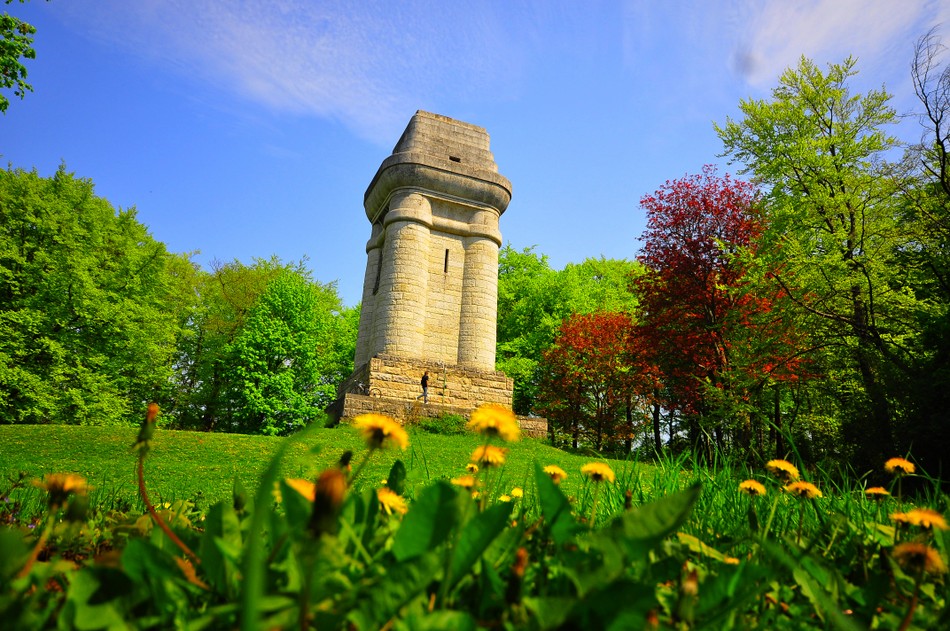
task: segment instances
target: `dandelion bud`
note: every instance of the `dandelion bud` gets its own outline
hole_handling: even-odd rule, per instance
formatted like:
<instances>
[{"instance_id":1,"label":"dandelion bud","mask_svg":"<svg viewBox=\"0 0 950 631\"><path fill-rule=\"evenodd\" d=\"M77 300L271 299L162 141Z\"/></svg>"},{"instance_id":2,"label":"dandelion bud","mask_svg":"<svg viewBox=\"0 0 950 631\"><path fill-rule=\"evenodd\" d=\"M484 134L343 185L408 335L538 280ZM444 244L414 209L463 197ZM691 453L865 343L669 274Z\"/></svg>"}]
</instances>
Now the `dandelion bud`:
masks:
<instances>
[{"instance_id":1,"label":"dandelion bud","mask_svg":"<svg viewBox=\"0 0 950 631\"><path fill-rule=\"evenodd\" d=\"M339 469L331 468L323 471L319 476L315 486L313 508L310 523L311 532L317 537L325 533L331 534L335 533L337 526L337 516L345 498L347 484L345 476Z\"/></svg>"}]
</instances>

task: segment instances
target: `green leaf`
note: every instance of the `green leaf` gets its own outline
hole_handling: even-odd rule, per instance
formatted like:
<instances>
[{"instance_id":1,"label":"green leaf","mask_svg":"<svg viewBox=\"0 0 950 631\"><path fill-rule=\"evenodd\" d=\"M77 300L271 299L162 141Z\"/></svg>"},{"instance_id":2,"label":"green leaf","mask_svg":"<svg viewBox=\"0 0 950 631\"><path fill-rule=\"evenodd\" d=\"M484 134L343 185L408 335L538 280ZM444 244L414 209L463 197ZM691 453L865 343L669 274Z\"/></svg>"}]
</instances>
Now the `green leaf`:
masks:
<instances>
[{"instance_id":1,"label":"green leaf","mask_svg":"<svg viewBox=\"0 0 950 631\"><path fill-rule=\"evenodd\" d=\"M127 575L117 570L106 568L95 568L76 572L71 578L64 608L60 615L60 628L93 629L116 629L127 628L124 614L127 605L120 600L132 592L132 586Z\"/></svg>"},{"instance_id":2,"label":"green leaf","mask_svg":"<svg viewBox=\"0 0 950 631\"><path fill-rule=\"evenodd\" d=\"M607 528L597 536L611 538L620 536L626 546L628 555L632 558L643 557L665 538L677 530L687 519L701 492L701 484L697 482L685 490L668 496L658 501L633 508L620 516Z\"/></svg>"},{"instance_id":3,"label":"green leaf","mask_svg":"<svg viewBox=\"0 0 950 631\"><path fill-rule=\"evenodd\" d=\"M204 531L198 553L202 561L201 572L217 590L233 597L237 592L238 585L236 560L237 556L224 554L224 549L240 550L242 543L240 523L232 503L218 502L210 508L204 522Z\"/></svg>"},{"instance_id":4,"label":"green leaf","mask_svg":"<svg viewBox=\"0 0 950 631\"><path fill-rule=\"evenodd\" d=\"M459 519L459 511L458 496L456 490L444 481L440 481L424 489L405 517L395 537L392 550L397 560L404 561L420 555L439 546L446 540Z\"/></svg>"},{"instance_id":5,"label":"green leaf","mask_svg":"<svg viewBox=\"0 0 950 631\"><path fill-rule=\"evenodd\" d=\"M455 546L451 567L450 588L454 587L484 553L499 534L505 531L508 525L512 507L512 503L500 502L477 514L461 526L461 534Z\"/></svg>"},{"instance_id":6,"label":"green leaf","mask_svg":"<svg viewBox=\"0 0 950 631\"><path fill-rule=\"evenodd\" d=\"M12 577L19 571L26 561L29 553L21 535L17 532L11 529L5 527L0 529L0 585L4 585L7 580Z\"/></svg>"},{"instance_id":7,"label":"green leaf","mask_svg":"<svg viewBox=\"0 0 950 631\"><path fill-rule=\"evenodd\" d=\"M562 491L543 470L540 464L535 461L535 477L543 519L552 538L558 545L567 541L582 529L572 515L570 504Z\"/></svg>"},{"instance_id":8,"label":"green leaf","mask_svg":"<svg viewBox=\"0 0 950 631\"><path fill-rule=\"evenodd\" d=\"M397 459L391 467L387 481L387 487L397 494L399 495L403 495L405 491L405 484L407 472L404 464L401 460Z\"/></svg>"},{"instance_id":9,"label":"green leaf","mask_svg":"<svg viewBox=\"0 0 950 631\"><path fill-rule=\"evenodd\" d=\"M477 622L471 615L465 612L448 610L442 610L418 615L414 612L404 621L396 624L397 631L442 631L448 629L455 631L477 631Z\"/></svg>"},{"instance_id":10,"label":"green leaf","mask_svg":"<svg viewBox=\"0 0 950 631\"><path fill-rule=\"evenodd\" d=\"M382 579L364 588L360 595L358 609L348 617L359 629L374 630L380 628L415 598L425 599L427 586L433 581L441 566L441 555L437 552L433 551L408 561L397 564L387 569Z\"/></svg>"}]
</instances>

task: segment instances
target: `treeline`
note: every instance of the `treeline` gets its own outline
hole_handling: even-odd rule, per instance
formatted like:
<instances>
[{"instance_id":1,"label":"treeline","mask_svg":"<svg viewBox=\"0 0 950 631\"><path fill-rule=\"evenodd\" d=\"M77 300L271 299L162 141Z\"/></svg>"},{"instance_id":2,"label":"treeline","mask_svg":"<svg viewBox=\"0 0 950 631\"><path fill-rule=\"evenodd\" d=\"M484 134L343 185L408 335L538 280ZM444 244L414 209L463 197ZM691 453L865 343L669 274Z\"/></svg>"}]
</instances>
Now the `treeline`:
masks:
<instances>
[{"instance_id":1,"label":"treeline","mask_svg":"<svg viewBox=\"0 0 950 631\"><path fill-rule=\"evenodd\" d=\"M95 194L92 182L74 177L62 167L50 179L19 169L0 170L0 423L130 424L136 422L148 401L160 402L167 425L183 428L269 434L286 434L323 415L322 410L335 396L336 384L351 372L359 311L343 307L334 285L315 282L302 263L284 263L276 259L216 264L204 272L185 255L171 253L136 220L135 210L117 210Z\"/></svg>"},{"instance_id":2,"label":"treeline","mask_svg":"<svg viewBox=\"0 0 950 631\"><path fill-rule=\"evenodd\" d=\"M884 89L859 94L850 89L857 65L852 58L822 69L806 59L784 73L769 99L741 101L741 117L716 126L727 156L750 182L719 175L714 168L670 182L640 201L647 220L637 273L627 277L628 308L559 309L546 305L544 258L523 262L531 253L503 252L500 290L530 284L519 277L534 264L538 296L515 289L516 306L500 304L499 366L522 377L515 402L520 411L547 415L554 443L624 451L635 443L658 449L689 450L712 457L717 449L742 457L783 457L795 450L806 462L830 461L868 468L894 453L909 453L938 474L950 450L950 171L950 69L939 64L940 44L931 33L917 43L911 74L921 108L921 142L902 145L890 130L900 121ZM526 327L519 338L505 321L534 309L556 316L550 322L535 314L513 324ZM541 337L531 354L516 355ZM551 333L559 315L568 315Z\"/></svg>"}]
</instances>

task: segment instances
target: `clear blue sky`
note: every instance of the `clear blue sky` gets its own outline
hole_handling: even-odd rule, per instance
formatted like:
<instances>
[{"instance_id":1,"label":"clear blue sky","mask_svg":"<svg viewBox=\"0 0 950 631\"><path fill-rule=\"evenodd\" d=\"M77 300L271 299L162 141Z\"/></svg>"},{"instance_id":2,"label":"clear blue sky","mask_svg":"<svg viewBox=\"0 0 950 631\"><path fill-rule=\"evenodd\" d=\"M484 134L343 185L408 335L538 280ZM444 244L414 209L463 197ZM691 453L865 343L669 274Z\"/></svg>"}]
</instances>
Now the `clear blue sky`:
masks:
<instances>
[{"instance_id":1,"label":"clear blue sky","mask_svg":"<svg viewBox=\"0 0 950 631\"><path fill-rule=\"evenodd\" d=\"M556 268L591 257L634 258L645 222L638 200L669 180L697 172L722 150L711 124L736 115L740 98L767 98L781 71L805 55L824 65L854 54L860 61L856 88L887 86L899 111L907 113L916 105L908 71L915 40L935 24L950 45L950 2L933 0L555 1L534 2L226 0L35 0L2 8L36 25L37 60L27 62L34 91L0 117L0 161L50 176L62 161L75 174L95 181L97 193L121 208L136 206L139 219L174 252L200 251L197 262L278 256L289 261L306 256L317 280L336 283L346 304L359 301L370 227L361 208L364 190L417 108L439 113L487 128L500 172L513 182L513 199L500 224L505 239L518 249L534 245ZM920 136L916 121L909 117L895 133L911 141Z\"/></svg>"}]
</instances>

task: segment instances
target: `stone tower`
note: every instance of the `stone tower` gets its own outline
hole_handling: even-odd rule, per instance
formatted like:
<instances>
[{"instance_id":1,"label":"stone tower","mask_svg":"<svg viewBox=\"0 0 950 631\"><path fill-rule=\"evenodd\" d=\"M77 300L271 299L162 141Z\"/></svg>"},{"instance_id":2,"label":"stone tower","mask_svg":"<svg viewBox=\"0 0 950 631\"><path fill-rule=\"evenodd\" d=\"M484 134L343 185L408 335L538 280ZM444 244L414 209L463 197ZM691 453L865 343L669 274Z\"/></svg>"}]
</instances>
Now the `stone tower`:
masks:
<instances>
[{"instance_id":1,"label":"stone tower","mask_svg":"<svg viewBox=\"0 0 950 631\"><path fill-rule=\"evenodd\" d=\"M416 413L467 412L483 402L495 402L511 407L512 381L495 369L498 263L501 236L498 223L511 198L511 183L498 172L485 129L430 112L416 111L391 154L382 163L364 195L365 213L372 227L367 254L354 373L343 386L333 414L346 417L371 410L389 413L414 409ZM414 399L421 393L419 382L424 370L429 370L429 405L421 412Z\"/></svg>"}]
</instances>

